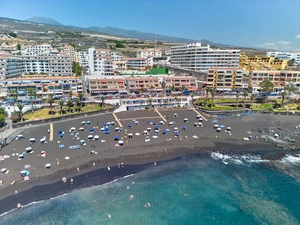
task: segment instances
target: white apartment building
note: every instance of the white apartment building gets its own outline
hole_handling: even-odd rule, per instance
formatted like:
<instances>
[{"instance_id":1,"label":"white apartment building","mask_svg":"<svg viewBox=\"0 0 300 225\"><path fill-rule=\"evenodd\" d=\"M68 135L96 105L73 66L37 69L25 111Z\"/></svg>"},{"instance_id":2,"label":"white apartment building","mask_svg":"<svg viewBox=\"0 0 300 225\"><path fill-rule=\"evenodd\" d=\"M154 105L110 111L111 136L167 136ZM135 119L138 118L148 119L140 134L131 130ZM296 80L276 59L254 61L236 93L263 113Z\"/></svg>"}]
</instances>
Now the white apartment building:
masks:
<instances>
[{"instance_id":1,"label":"white apartment building","mask_svg":"<svg viewBox=\"0 0 300 225\"><path fill-rule=\"evenodd\" d=\"M75 51L73 47L68 45L69 46L64 46L62 50L62 53L70 58L71 62L76 62L77 60L76 61L76 56Z\"/></svg>"},{"instance_id":2,"label":"white apartment building","mask_svg":"<svg viewBox=\"0 0 300 225\"><path fill-rule=\"evenodd\" d=\"M299 66L300 62L300 52L279 52L273 51L275 52L266 52L267 56L272 57L283 59L289 60L294 59L295 59L296 62Z\"/></svg>"},{"instance_id":3,"label":"white apartment building","mask_svg":"<svg viewBox=\"0 0 300 225\"><path fill-rule=\"evenodd\" d=\"M90 72L92 76L108 76L113 75L113 67L111 58L111 54L110 50L106 49L100 49L90 48L88 51L89 59L88 57Z\"/></svg>"},{"instance_id":4,"label":"white apartment building","mask_svg":"<svg viewBox=\"0 0 300 225\"><path fill-rule=\"evenodd\" d=\"M89 65L89 55L87 51L79 51L78 53L78 57L79 65L82 67L88 67Z\"/></svg>"},{"instance_id":5,"label":"white apartment building","mask_svg":"<svg viewBox=\"0 0 300 225\"><path fill-rule=\"evenodd\" d=\"M124 57L120 54L122 53L116 52L111 52L111 60L114 61L124 61Z\"/></svg>"},{"instance_id":6,"label":"white apartment building","mask_svg":"<svg viewBox=\"0 0 300 225\"><path fill-rule=\"evenodd\" d=\"M12 57L10 54L6 53L0 53L0 79L10 78L20 76L23 74L24 70L24 63L22 59L17 57Z\"/></svg>"},{"instance_id":7,"label":"white apartment building","mask_svg":"<svg viewBox=\"0 0 300 225\"><path fill-rule=\"evenodd\" d=\"M127 68L129 69L144 70L148 67L152 67L153 65L153 58L151 57L147 57L149 58L128 58L127 61Z\"/></svg>"},{"instance_id":8,"label":"white apartment building","mask_svg":"<svg viewBox=\"0 0 300 225\"><path fill-rule=\"evenodd\" d=\"M138 50L137 53L136 57L139 58L155 57L162 57L162 53L161 50L157 49L140 49L142 50Z\"/></svg>"},{"instance_id":9,"label":"white apartment building","mask_svg":"<svg viewBox=\"0 0 300 225\"><path fill-rule=\"evenodd\" d=\"M171 47L171 54L170 61L172 65L176 66L190 70L201 71L208 71L209 68L239 68L240 50L234 49L225 49L227 50L219 49L213 49L209 46L211 45L203 46L202 47L201 43L194 43L190 44L178 46Z\"/></svg>"},{"instance_id":10,"label":"white apartment building","mask_svg":"<svg viewBox=\"0 0 300 225\"><path fill-rule=\"evenodd\" d=\"M43 55L47 55L51 54L52 46L48 44L42 44L40 45L34 45L26 46L22 47L22 52L21 50L22 55L36 56Z\"/></svg>"}]
</instances>

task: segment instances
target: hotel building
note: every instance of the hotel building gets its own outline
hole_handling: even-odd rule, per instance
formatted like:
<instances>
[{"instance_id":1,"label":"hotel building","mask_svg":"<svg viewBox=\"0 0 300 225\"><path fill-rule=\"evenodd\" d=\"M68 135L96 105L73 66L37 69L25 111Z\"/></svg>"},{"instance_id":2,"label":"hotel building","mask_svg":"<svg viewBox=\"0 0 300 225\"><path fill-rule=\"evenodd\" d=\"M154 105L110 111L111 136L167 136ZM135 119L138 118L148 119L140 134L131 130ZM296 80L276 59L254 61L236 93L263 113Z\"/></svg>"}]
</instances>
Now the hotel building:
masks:
<instances>
[{"instance_id":1,"label":"hotel building","mask_svg":"<svg viewBox=\"0 0 300 225\"><path fill-rule=\"evenodd\" d=\"M144 70L148 67L152 67L153 65L153 58L151 57L147 57L149 58L128 58L127 61L127 68L129 69Z\"/></svg>"},{"instance_id":2,"label":"hotel building","mask_svg":"<svg viewBox=\"0 0 300 225\"><path fill-rule=\"evenodd\" d=\"M72 62L76 62L77 60L76 61L76 56L75 51L73 47L68 45L69 46L64 46L62 50L62 54L68 56L71 61Z\"/></svg>"},{"instance_id":3,"label":"hotel building","mask_svg":"<svg viewBox=\"0 0 300 225\"><path fill-rule=\"evenodd\" d=\"M108 94L127 93L126 89L125 82L124 78L112 77L104 77L104 76L100 78L87 78L87 89L88 91L91 95Z\"/></svg>"},{"instance_id":4,"label":"hotel building","mask_svg":"<svg viewBox=\"0 0 300 225\"><path fill-rule=\"evenodd\" d=\"M162 53L161 50L157 49L140 49L142 50L138 50L137 53L136 57L139 58L155 57L162 57Z\"/></svg>"},{"instance_id":5,"label":"hotel building","mask_svg":"<svg viewBox=\"0 0 300 225\"><path fill-rule=\"evenodd\" d=\"M138 93L136 94L143 92L160 92L162 91L159 78L155 77L148 77L150 76L145 77L141 77L137 76L138 77L130 77L125 79L127 90L130 93Z\"/></svg>"},{"instance_id":6,"label":"hotel building","mask_svg":"<svg viewBox=\"0 0 300 225\"><path fill-rule=\"evenodd\" d=\"M24 46L21 51L22 55L34 56L38 56L47 55L51 54L52 46L48 44L42 44L40 45L36 45Z\"/></svg>"},{"instance_id":7,"label":"hotel building","mask_svg":"<svg viewBox=\"0 0 300 225\"><path fill-rule=\"evenodd\" d=\"M274 51L276 52L267 52L267 56L271 57L280 58L278 59L288 60L295 59L296 64L300 65L300 52L278 52Z\"/></svg>"},{"instance_id":8,"label":"hotel building","mask_svg":"<svg viewBox=\"0 0 300 225\"><path fill-rule=\"evenodd\" d=\"M240 50L234 49L228 50L218 49L214 49L209 46L211 45L203 46L202 47L201 43L195 43L191 44L184 45L171 47L171 54L170 61L172 65L176 66L190 70L201 71L207 71L211 68L239 68Z\"/></svg>"},{"instance_id":9,"label":"hotel building","mask_svg":"<svg viewBox=\"0 0 300 225\"><path fill-rule=\"evenodd\" d=\"M6 53L0 53L0 79L10 78L20 76L24 73L24 62L22 58L20 57L12 57L10 54Z\"/></svg>"},{"instance_id":10,"label":"hotel building","mask_svg":"<svg viewBox=\"0 0 300 225\"><path fill-rule=\"evenodd\" d=\"M92 76L109 76L113 75L113 67L112 63L111 54L110 50L106 49L99 49L91 48L88 50L89 60L89 64L90 72Z\"/></svg>"},{"instance_id":11,"label":"hotel building","mask_svg":"<svg viewBox=\"0 0 300 225\"><path fill-rule=\"evenodd\" d=\"M174 89L174 91L184 91L181 89L186 89L191 92L197 92L198 90L196 79L195 77L189 76L165 76L163 79L163 81L166 85L166 89Z\"/></svg>"}]
</instances>

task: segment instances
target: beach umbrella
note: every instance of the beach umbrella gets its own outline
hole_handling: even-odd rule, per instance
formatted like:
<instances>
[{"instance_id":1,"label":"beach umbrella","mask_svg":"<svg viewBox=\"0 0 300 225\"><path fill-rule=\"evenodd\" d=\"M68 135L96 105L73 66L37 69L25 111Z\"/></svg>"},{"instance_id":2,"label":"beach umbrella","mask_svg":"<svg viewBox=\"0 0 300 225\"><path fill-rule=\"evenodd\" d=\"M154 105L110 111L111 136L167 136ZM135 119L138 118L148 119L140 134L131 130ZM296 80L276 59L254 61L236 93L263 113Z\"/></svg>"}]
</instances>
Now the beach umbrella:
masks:
<instances>
[{"instance_id":1,"label":"beach umbrella","mask_svg":"<svg viewBox=\"0 0 300 225\"><path fill-rule=\"evenodd\" d=\"M107 126L111 126L111 122L107 122L106 126L107 124Z\"/></svg>"},{"instance_id":2,"label":"beach umbrella","mask_svg":"<svg viewBox=\"0 0 300 225\"><path fill-rule=\"evenodd\" d=\"M198 114L196 117L197 119L201 118L201 115Z\"/></svg>"},{"instance_id":3,"label":"beach umbrella","mask_svg":"<svg viewBox=\"0 0 300 225\"><path fill-rule=\"evenodd\" d=\"M22 170L20 173L20 174L22 177L27 176L31 173L30 172L26 170Z\"/></svg>"},{"instance_id":4,"label":"beach umbrella","mask_svg":"<svg viewBox=\"0 0 300 225\"><path fill-rule=\"evenodd\" d=\"M173 117L176 118L178 117L178 114L176 113L174 113Z\"/></svg>"},{"instance_id":5,"label":"beach umbrella","mask_svg":"<svg viewBox=\"0 0 300 225\"><path fill-rule=\"evenodd\" d=\"M177 129L178 131L178 127L174 127L175 132Z\"/></svg>"},{"instance_id":6,"label":"beach umbrella","mask_svg":"<svg viewBox=\"0 0 300 225\"><path fill-rule=\"evenodd\" d=\"M70 130L70 132L75 132L76 130L76 128L75 127L71 127Z\"/></svg>"},{"instance_id":7,"label":"beach umbrella","mask_svg":"<svg viewBox=\"0 0 300 225\"><path fill-rule=\"evenodd\" d=\"M7 170L7 168L2 168L1 171L2 174L5 174Z\"/></svg>"},{"instance_id":8,"label":"beach umbrella","mask_svg":"<svg viewBox=\"0 0 300 225\"><path fill-rule=\"evenodd\" d=\"M119 138L116 134L116 136L114 136L114 140L119 140Z\"/></svg>"},{"instance_id":9,"label":"beach umbrella","mask_svg":"<svg viewBox=\"0 0 300 225\"><path fill-rule=\"evenodd\" d=\"M60 133L59 136L61 138L65 137L64 136L64 134Z\"/></svg>"},{"instance_id":10,"label":"beach umbrella","mask_svg":"<svg viewBox=\"0 0 300 225\"><path fill-rule=\"evenodd\" d=\"M229 131L231 130L231 127L227 127L226 130Z\"/></svg>"},{"instance_id":11,"label":"beach umbrella","mask_svg":"<svg viewBox=\"0 0 300 225\"><path fill-rule=\"evenodd\" d=\"M84 144L85 142L85 140L80 140L80 144Z\"/></svg>"},{"instance_id":12,"label":"beach umbrella","mask_svg":"<svg viewBox=\"0 0 300 225\"><path fill-rule=\"evenodd\" d=\"M157 128L155 131L155 134L158 134L160 132Z\"/></svg>"},{"instance_id":13,"label":"beach umbrella","mask_svg":"<svg viewBox=\"0 0 300 225\"><path fill-rule=\"evenodd\" d=\"M102 126L105 127L107 125L104 121L104 123L102 123Z\"/></svg>"},{"instance_id":14,"label":"beach umbrella","mask_svg":"<svg viewBox=\"0 0 300 225\"><path fill-rule=\"evenodd\" d=\"M188 122L188 118L184 118L184 122Z\"/></svg>"},{"instance_id":15,"label":"beach umbrella","mask_svg":"<svg viewBox=\"0 0 300 225\"><path fill-rule=\"evenodd\" d=\"M24 154L20 154L19 157L20 159L24 158Z\"/></svg>"},{"instance_id":16,"label":"beach umbrella","mask_svg":"<svg viewBox=\"0 0 300 225\"><path fill-rule=\"evenodd\" d=\"M164 129L168 132L170 132L170 129L166 128L168 129Z\"/></svg>"},{"instance_id":17,"label":"beach umbrella","mask_svg":"<svg viewBox=\"0 0 300 225\"><path fill-rule=\"evenodd\" d=\"M47 169L49 169L53 166L49 163L45 165L46 170Z\"/></svg>"},{"instance_id":18,"label":"beach umbrella","mask_svg":"<svg viewBox=\"0 0 300 225\"><path fill-rule=\"evenodd\" d=\"M109 131L109 128L107 127L105 127L105 131Z\"/></svg>"},{"instance_id":19,"label":"beach umbrella","mask_svg":"<svg viewBox=\"0 0 300 225\"><path fill-rule=\"evenodd\" d=\"M218 132L222 131L221 130L221 128L219 127L215 130Z\"/></svg>"},{"instance_id":20,"label":"beach umbrella","mask_svg":"<svg viewBox=\"0 0 300 225\"><path fill-rule=\"evenodd\" d=\"M106 130L105 133L106 135L110 135L110 131L108 130Z\"/></svg>"},{"instance_id":21,"label":"beach umbrella","mask_svg":"<svg viewBox=\"0 0 300 225\"><path fill-rule=\"evenodd\" d=\"M32 151L32 147L29 147L25 148L25 151L28 152Z\"/></svg>"},{"instance_id":22,"label":"beach umbrella","mask_svg":"<svg viewBox=\"0 0 300 225\"><path fill-rule=\"evenodd\" d=\"M44 144L46 141L46 137L44 137L40 139L40 143Z\"/></svg>"},{"instance_id":23,"label":"beach umbrella","mask_svg":"<svg viewBox=\"0 0 300 225\"><path fill-rule=\"evenodd\" d=\"M93 137L93 135L88 135L88 139L92 139Z\"/></svg>"},{"instance_id":24,"label":"beach umbrella","mask_svg":"<svg viewBox=\"0 0 300 225\"><path fill-rule=\"evenodd\" d=\"M115 132L120 132L120 128L118 127L116 127L115 130Z\"/></svg>"},{"instance_id":25,"label":"beach umbrella","mask_svg":"<svg viewBox=\"0 0 300 225\"><path fill-rule=\"evenodd\" d=\"M173 121L169 122L169 125L174 125L175 123L176 122Z\"/></svg>"},{"instance_id":26,"label":"beach umbrella","mask_svg":"<svg viewBox=\"0 0 300 225\"><path fill-rule=\"evenodd\" d=\"M149 131L145 130L143 132L144 136L146 134L148 134L148 132Z\"/></svg>"},{"instance_id":27,"label":"beach umbrella","mask_svg":"<svg viewBox=\"0 0 300 225\"><path fill-rule=\"evenodd\" d=\"M18 134L20 135L17 135L17 138L20 139L18 140L23 139L23 135L22 134Z\"/></svg>"},{"instance_id":28,"label":"beach umbrella","mask_svg":"<svg viewBox=\"0 0 300 225\"><path fill-rule=\"evenodd\" d=\"M166 130L163 130L162 133L163 134L165 135L167 132Z\"/></svg>"},{"instance_id":29,"label":"beach umbrella","mask_svg":"<svg viewBox=\"0 0 300 225\"><path fill-rule=\"evenodd\" d=\"M90 133L94 132L94 128L92 128L94 127L90 128Z\"/></svg>"},{"instance_id":30,"label":"beach umbrella","mask_svg":"<svg viewBox=\"0 0 300 225\"><path fill-rule=\"evenodd\" d=\"M92 123L89 121L87 121L87 125L90 125Z\"/></svg>"},{"instance_id":31,"label":"beach umbrella","mask_svg":"<svg viewBox=\"0 0 300 225\"><path fill-rule=\"evenodd\" d=\"M220 128L225 128L225 125L219 125Z\"/></svg>"},{"instance_id":32,"label":"beach umbrella","mask_svg":"<svg viewBox=\"0 0 300 225\"><path fill-rule=\"evenodd\" d=\"M175 136L178 136L179 134L178 130L177 132L176 130L174 133Z\"/></svg>"},{"instance_id":33,"label":"beach umbrella","mask_svg":"<svg viewBox=\"0 0 300 225\"><path fill-rule=\"evenodd\" d=\"M161 126L162 125L164 124L164 121L161 121L159 122Z\"/></svg>"},{"instance_id":34,"label":"beach umbrella","mask_svg":"<svg viewBox=\"0 0 300 225\"><path fill-rule=\"evenodd\" d=\"M183 125L182 130L186 130L187 128L188 127L184 126Z\"/></svg>"},{"instance_id":35,"label":"beach umbrella","mask_svg":"<svg viewBox=\"0 0 300 225\"><path fill-rule=\"evenodd\" d=\"M150 123L152 121L148 120L147 119L147 123Z\"/></svg>"},{"instance_id":36,"label":"beach umbrella","mask_svg":"<svg viewBox=\"0 0 300 225\"><path fill-rule=\"evenodd\" d=\"M94 138L95 140L99 140L100 136L99 138L99 135L95 135Z\"/></svg>"},{"instance_id":37,"label":"beach umbrella","mask_svg":"<svg viewBox=\"0 0 300 225\"><path fill-rule=\"evenodd\" d=\"M203 118L201 117L198 119L201 123L203 120Z\"/></svg>"},{"instance_id":38,"label":"beach umbrella","mask_svg":"<svg viewBox=\"0 0 300 225\"><path fill-rule=\"evenodd\" d=\"M154 126L154 129L157 130L160 128L158 126Z\"/></svg>"},{"instance_id":39,"label":"beach umbrella","mask_svg":"<svg viewBox=\"0 0 300 225\"><path fill-rule=\"evenodd\" d=\"M218 121L214 119L212 122L214 124L218 123Z\"/></svg>"},{"instance_id":40,"label":"beach umbrella","mask_svg":"<svg viewBox=\"0 0 300 225\"><path fill-rule=\"evenodd\" d=\"M80 131L84 131L85 130L84 127L80 127L79 130Z\"/></svg>"},{"instance_id":41,"label":"beach umbrella","mask_svg":"<svg viewBox=\"0 0 300 225\"><path fill-rule=\"evenodd\" d=\"M128 124L128 128L131 128L132 126L132 124Z\"/></svg>"},{"instance_id":42,"label":"beach umbrella","mask_svg":"<svg viewBox=\"0 0 300 225\"><path fill-rule=\"evenodd\" d=\"M83 121L82 120L81 125L85 126L86 125L86 121Z\"/></svg>"},{"instance_id":43,"label":"beach umbrella","mask_svg":"<svg viewBox=\"0 0 300 225\"><path fill-rule=\"evenodd\" d=\"M132 132L131 134L130 132L128 135L129 138L132 138L133 136Z\"/></svg>"},{"instance_id":44,"label":"beach umbrella","mask_svg":"<svg viewBox=\"0 0 300 225\"><path fill-rule=\"evenodd\" d=\"M115 124L115 122L113 120L111 123L111 126L114 126Z\"/></svg>"},{"instance_id":45,"label":"beach umbrella","mask_svg":"<svg viewBox=\"0 0 300 225\"><path fill-rule=\"evenodd\" d=\"M122 141L124 140L120 140L119 139L118 144L122 146L124 142Z\"/></svg>"},{"instance_id":46,"label":"beach umbrella","mask_svg":"<svg viewBox=\"0 0 300 225\"><path fill-rule=\"evenodd\" d=\"M219 127L216 123L214 126L215 129Z\"/></svg>"},{"instance_id":47,"label":"beach umbrella","mask_svg":"<svg viewBox=\"0 0 300 225\"><path fill-rule=\"evenodd\" d=\"M63 131L64 130L60 129L59 128L58 133L62 133Z\"/></svg>"},{"instance_id":48,"label":"beach umbrella","mask_svg":"<svg viewBox=\"0 0 300 225\"><path fill-rule=\"evenodd\" d=\"M139 125L139 122L136 120L133 122L137 125Z\"/></svg>"},{"instance_id":49,"label":"beach umbrella","mask_svg":"<svg viewBox=\"0 0 300 225\"><path fill-rule=\"evenodd\" d=\"M153 122L153 125L156 125L156 122Z\"/></svg>"},{"instance_id":50,"label":"beach umbrella","mask_svg":"<svg viewBox=\"0 0 300 225\"><path fill-rule=\"evenodd\" d=\"M151 127L149 127L148 126L147 131L151 131Z\"/></svg>"},{"instance_id":51,"label":"beach umbrella","mask_svg":"<svg viewBox=\"0 0 300 225\"><path fill-rule=\"evenodd\" d=\"M102 127L100 130L100 132L105 132L105 128Z\"/></svg>"},{"instance_id":52,"label":"beach umbrella","mask_svg":"<svg viewBox=\"0 0 300 225\"><path fill-rule=\"evenodd\" d=\"M30 144L35 143L36 142L35 138L30 138L29 140Z\"/></svg>"},{"instance_id":53,"label":"beach umbrella","mask_svg":"<svg viewBox=\"0 0 300 225\"><path fill-rule=\"evenodd\" d=\"M198 126L198 123L196 122L195 121L194 126Z\"/></svg>"}]
</instances>

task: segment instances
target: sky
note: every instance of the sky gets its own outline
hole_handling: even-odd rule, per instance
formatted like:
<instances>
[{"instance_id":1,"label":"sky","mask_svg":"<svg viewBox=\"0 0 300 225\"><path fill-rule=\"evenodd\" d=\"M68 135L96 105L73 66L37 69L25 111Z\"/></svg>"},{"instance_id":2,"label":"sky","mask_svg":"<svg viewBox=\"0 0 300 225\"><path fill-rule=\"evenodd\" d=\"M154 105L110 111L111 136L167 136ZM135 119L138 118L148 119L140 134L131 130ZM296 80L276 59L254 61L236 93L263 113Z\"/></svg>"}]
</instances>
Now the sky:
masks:
<instances>
[{"instance_id":1,"label":"sky","mask_svg":"<svg viewBox=\"0 0 300 225\"><path fill-rule=\"evenodd\" d=\"M197 41L202 39L206 39L215 43L229 44L238 46L271 49L285 51L300 51L300 18L299 14L300 4L300 0L80 0L0 0L0 17L5 17L23 20L36 16L49 17L65 25L70 25L82 27L98 26L103 27L107 26L171 36L191 39Z\"/></svg>"}]
</instances>

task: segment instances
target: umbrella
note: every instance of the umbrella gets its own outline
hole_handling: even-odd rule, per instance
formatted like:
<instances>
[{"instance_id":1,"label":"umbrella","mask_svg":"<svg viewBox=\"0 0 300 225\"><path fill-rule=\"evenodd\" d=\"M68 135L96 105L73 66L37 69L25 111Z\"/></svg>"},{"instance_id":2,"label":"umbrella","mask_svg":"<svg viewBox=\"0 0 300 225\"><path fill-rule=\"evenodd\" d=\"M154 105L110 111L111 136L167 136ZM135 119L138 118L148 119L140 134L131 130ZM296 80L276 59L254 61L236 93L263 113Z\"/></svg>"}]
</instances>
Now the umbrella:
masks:
<instances>
[{"instance_id":1,"label":"umbrella","mask_svg":"<svg viewBox=\"0 0 300 225\"><path fill-rule=\"evenodd\" d=\"M105 131L109 131L109 128L107 127L105 127Z\"/></svg>"},{"instance_id":2,"label":"umbrella","mask_svg":"<svg viewBox=\"0 0 300 225\"><path fill-rule=\"evenodd\" d=\"M150 123L152 121L148 120L147 119L147 123Z\"/></svg>"},{"instance_id":3,"label":"umbrella","mask_svg":"<svg viewBox=\"0 0 300 225\"><path fill-rule=\"evenodd\" d=\"M219 127L216 123L214 126L214 128L218 128Z\"/></svg>"},{"instance_id":4,"label":"umbrella","mask_svg":"<svg viewBox=\"0 0 300 225\"><path fill-rule=\"evenodd\" d=\"M111 122L107 122L106 126L107 124L107 126L111 126Z\"/></svg>"},{"instance_id":5,"label":"umbrella","mask_svg":"<svg viewBox=\"0 0 300 225\"><path fill-rule=\"evenodd\" d=\"M86 142L84 140L80 140L81 145L82 144Z\"/></svg>"},{"instance_id":6,"label":"umbrella","mask_svg":"<svg viewBox=\"0 0 300 225\"><path fill-rule=\"evenodd\" d=\"M99 138L98 134L97 136L96 134L94 137L95 140L98 140Z\"/></svg>"},{"instance_id":7,"label":"umbrella","mask_svg":"<svg viewBox=\"0 0 300 225\"><path fill-rule=\"evenodd\" d=\"M146 129L149 131L151 131L151 128L149 127Z\"/></svg>"},{"instance_id":8,"label":"umbrella","mask_svg":"<svg viewBox=\"0 0 300 225\"><path fill-rule=\"evenodd\" d=\"M75 127L71 127L70 130L71 132L75 132L76 130L76 128Z\"/></svg>"},{"instance_id":9,"label":"umbrella","mask_svg":"<svg viewBox=\"0 0 300 225\"><path fill-rule=\"evenodd\" d=\"M173 116L175 117L178 117L178 114L176 113L175 112Z\"/></svg>"},{"instance_id":10,"label":"umbrella","mask_svg":"<svg viewBox=\"0 0 300 225\"><path fill-rule=\"evenodd\" d=\"M218 121L214 119L212 122L214 124L218 123Z\"/></svg>"},{"instance_id":11,"label":"umbrella","mask_svg":"<svg viewBox=\"0 0 300 225\"><path fill-rule=\"evenodd\" d=\"M60 133L59 136L60 138L64 137L64 134Z\"/></svg>"},{"instance_id":12,"label":"umbrella","mask_svg":"<svg viewBox=\"0 0 300 225\"><path fill-rule=\"evenodd\" d=\"M7 169L8 168L2 168L1 171L2 174L6 173Z\"/></svg>"},{"instance_id":13,"label":"umbrella","mask_svg":"<svg viewBox=\"0 0 300 225\"><path fill-rule=\"evenodd\" d=\"M158 126L154 126L155 131L156 130L160 128Z\"/></svg>"},{"instance_id":14,"label":"umbrella","mask_svg":"<svg viewBox=\"0 0 300 225\"><path fill-rule=\"evenodd\" d=\"M100 131L100 132L104 132L105 130L105 128L101 128Z\"/></svg>"},{"instance_id":15,"label":"umbrella","mask_svg":"<svg viewBox=\"0 0 300 225\"><path fill-rule=\"evenodd\" d=\"M132 124L128 124L128 128L131 128L132 126Z\"/></svg>"},{"instance_id":16,"label":"umbrella","mask_svg":"<svg viewBox=\"0 0 300 225\"><path fill-rule=\"evenodd\" d=\"M162 134L166 134L167 132L168 131L164 130L163 129Z\"/></svg>"},{"instance_id":17,"label":"umbrella","mask_svg":"<svg viewBox=\"0 0 300 225\"><path fill-rule=\"evenodd\" d=\"M149 131L145 130L144 129L143 134L147 134L148 132Z\"/></svg>"},{"instance_id":18,"label":"umbrella","mask_svg":"<svg viewBox=\"0 0 300 225\"><path fill-rule=\"evenodd\" d=\"M20 173L20 174L22 177L27 176L31 173L30 172L26 170L22 170Z\"/></svg>"},{"instance_id":19,"label":"umbrella","mask_svg":"<svg viewBox=\"0 0 300 225\"><path fill-rule=\"evenodd\" d=\"M26 153L31 153L33 151L31 147L28 147L25 149Z\"/></svg>"},{"instance_id":20,"label":"umbrella","mask_svg":"<svg viewBox=\"0 0 300 225\"><path fill-rule=\"evenodd\" d=\"M187 128L188 127L184 126L183 125L182 130L186 130Z\"/></svg>"},{"instance_id":21,"label":"umbrella","mask_svg":"<svg viewBox=\"0 0 300 225\"><path fill-rule=\"evenodd\" d=\"M199 121L203 121L203 117L202 119L200 116Z\"/></svg>"},{"instance_id":22,"label":"umbrella","mask_svg":"<svg viewBox=\"0 0 300 225\"><path fill-rule=\"evenodd\" d=\"M81 124L81 125L85 125L86 123L86 121L82 121Z\"/></svg>"},{"instance_id":23,"label":"umbrella","mask_svg":"<svg viewBox=\"0 0 300 225\"><path fill-rule=\"evenodd\" d=\"M60 129L59 128L58 133L62 133L63 131L64 130Z\"/></svg>"},{"instance_id":24,"label":"umbrella","mask_svg":"<svg viewBox=\"0 0 300 225\"><path fill-rule=\"evenodd\" d=\"M112 120L111 125L114 126L115 124L114 120L113 122Z\"/></svg>"},{"instance_id":25,"label":"umbrella","mask_svg":"<svg viewBox=\"0 0 300 225\"><path fill-rule=\"evenodd\" d=\"M230 131L231 129L231 127L227 127L226 130Z\"/></svg>"},{"instance_id":26,"label":"umbrella","mask_svg":"<svg viewBox=\"0 0 300 225\"><path fill-rule=\"evenodd\" d=\"M50 163L49 163L45 165L46 166L44 167L48 169L52 167Z\"/></svg>"},{"instance_id":27,"label":"umbrella","mask_svg":"<svg viewBox=\"0 0 300 225\"><path fill-rule=\"evenodd\" d=\"M94 132L94 128L90 128L90 132Z\"/></svg>"},{"instance_id":28,"label":"umbrella","mask_svg":"<svg viewBox=\"0 0 300 225\"><path fill-rule=\"evenodd\" d=\"M20 154L19 157L20 158L24 158L24 154Z\"/></svg>"},{"instance_id":29,"label":"umbrella","mask_svg":"<svg viewBox=\"0 0 300 225\"><path fill-rule=\"evenodd\" d=\"M201 115L198 114L196 117L197 119L201 118Z\"/></svg>"},{"instance_id":30,"label":"umbrella","mask_svg":"<svg viewBox=\"0 0 300 225\"><path fill-rule=\"evenodd\" d=\"M134 122L137 126L139 123L138 121L134 121Z\"/></svg>"},{"instance_id":31,"label":"umbrella","mask_svg":"<svg viewBox=\"0 0 300 225\"><path fill-rule=\"evenodd\" d=\"M80 131L84 131L84 127L80 127L79 130Z\"/></svg>"},{"instance_id":32,"label":"umbrella","mask_svg":"<svg viewBox=\"0 0 300 225\"><path fill-rule=\"evenodd\" d=\"M105 134L108 135L110 135L110 131L108 130L106 130Z\"/></svg>"},{"instance_id":33,"label":"umbrella","mask_svg":"<svg viewBox=\"0 0 300 225\"><path fill-rule=\"evenodd\" d=\"M178 127L174 127L174 130L178 130Z\"/></svg>"},{"instance_id":34,"label":"umbrella","mask_svg":"<svg viewBox=\"0 0 300 225\"><path fill-rule=\"evenodd\" d=\"M21 134L17 135L18 140L19 139L22 139L24 137L22 136L24 135Z\"/></svg>"},{"instance_id":35,"label":"umbrella","mask_svg":"<svg viewBox=\"0 0 300 225\"><path fill-rule=\"evenodd\" d=\"M89 126L91 122L89 121L87 121L87 123Z\"/></svg>"},{"instance_id":36,"label":"umbrella","mask_svg":"<svg viewBox=\"0 0 300 225\"><path fill-rule=\"evenodd\" d=\"M123 143L123 140L119 140L118 143L119 145L123 145L124 141Z\"/></svg>"},{"instance_id":37,"label":"umbrella","mask_svg":"<svg viewBox=\"0 0 300 225\"><path fill-rule=\"evenodd\" d=\"M114 140L119 140L119 137L116 135L114 138Z\"/></svg>"},{"instance_id":38,"label":"umbrella","mask_svg":"<svg viewBox=\"0 0 300 225\"><path fill-rule=\"evenodd\" d=\"M162 125L165 123L162 121L158 122Z\"/></svg>"},{"instance_id":39,"label":"umbrella","mask_svg":"<svg viewBox=\"0 0 300 225\"><path fill-rule=\"evenodd\" d=\"M221 130L221 128L219 127L215 130L218 132L222 131Z\"/></svg>"},{"instance_id":40,"label":"umbrella","mask_svg":"<svg viewBox=\"0 0 300 225\"><path fill-rule=\"evenodd\" d=\"M115 131L120 131L120 129L121 128L117 127L116 126Z\"/></svg>"},{"instance_id":41,"label":"umbrella","mask_svg":"<svg viewBox=\"0 0 300 225\"><path fill-rule=\"evenodd\" d=\"M88 135L88 139L92 139L93 137L93 135Z\"/></svg>"},{"instance_id":42,"label":"umbrella","mask_svg":"<svg viewBox=\"0 0 300 225\"><path fill-rule=\"evenodd\" d=\"M179 132L177 131L173 133L175 134L173 135L178 136L179 134Z\"/></svg>"},{"instance_id":43,"label":"umbrella","mask_svg":"<svg viewBox=\"0 0 300 225\"><path fill-rule=\"evenodd\" d=\"M130 132L128 135L129 138L132 138L133 136L132 132L131 134Z\"/></svg>"},{"instance_id":44,"label":"umbrella","mask_svg":"<svg viewBox=\"0 0 300 225\"><path fill-rule=\"evenodd\" d=\"M172 121L168 124L173 125L176 123L173 121Z\"/></svg>"},{"instance_id":45,"label":"umbrella","mask_svg":"<svg viewBox=\"0 0 300 225\"><path fill-rule=\"evenodd\" d=\"M104 123L102 123L102 126L105 127L107 125L104 121Z\"/></svg>"},{"instance_id":46,"label":"umbrella","mask_svg":"<svg viewBox=\"0 0 300 225\"><path fill-rule=\"evenodd\" d=\"M184 122L188 122L188 118L184 118Z\"/></svg>"},{"instance_id":47,"label":"umbrella","mask_svg":"<svg viewBox=\"0 0 300 225\"><path fill-rule=\"evenodd\" d=\"M29 141L31 143L35 143L36 142L35 138L30 138Z\"/></svg>"},{"instance_id":48,"label":"umbrella","mask_svg":"<svg viewBox=\"0 0 300 225\"><path fill-rule=\"evenodd\" d=\"M159 131L158 129L156 130L155 131L156 134L160 132Z\"/></svg>"},{"instance_id":49,"label":"umbrella","mask_svg":"<svg viewBox=\"0 0 300 225\"><path fill-rule=\"evenodd\" d=\"M156 122L153 122L153 125L156 125Z\"/></svg>"}]
</instances>

